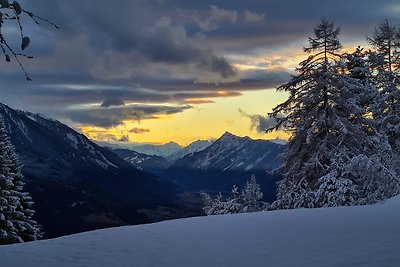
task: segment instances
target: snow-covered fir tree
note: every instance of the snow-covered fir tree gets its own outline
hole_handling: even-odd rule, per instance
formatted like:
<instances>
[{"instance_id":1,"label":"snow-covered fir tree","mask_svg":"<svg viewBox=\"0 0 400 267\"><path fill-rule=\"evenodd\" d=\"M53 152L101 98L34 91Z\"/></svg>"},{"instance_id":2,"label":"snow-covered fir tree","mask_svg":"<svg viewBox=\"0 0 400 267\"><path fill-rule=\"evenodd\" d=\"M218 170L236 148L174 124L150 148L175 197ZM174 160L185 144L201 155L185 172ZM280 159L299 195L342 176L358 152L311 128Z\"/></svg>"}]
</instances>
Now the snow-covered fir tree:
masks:
<instances>
[{"instance_id":1,"label":"snow-covered fir tree","mask_svg":"<svg viewBox=\"0 0 400 267\"><path fill-rule=\"evenodd\" d=\"M35 240L41 236L40 229L36 222L32 219L34 212L31 208L33 204L32 200L28 193L23 190L24 184L22 180L21 167L18 161L12 145L6 133L3 118L0 118L0 244L8 244Z\"/></svg>"},{"instance_id":2,"label":"snow-covered fir tree","mask_svg":"<svg viewBox=\"0 0 400 267\"><path fill-rule=\"evenodd\" d=\"M228 199L224 199L224 198L220 192L215 199L213 199L206 193L202 192L202 197L207 199L208 198L212 200L208 206L206 203L203 209L206 215L213 215L232 214L241 213L243 209L242 204L237 201L239 200L233 197L229 197Z\"/></svg>"},{"instance_id":3,"label":"snow-covered fir tree","mask_svg":"<svg viewBox=\"0 0 400 267\"><path fill-rule=\"evenodd\" d=\"M202 192L200 193L202 198L203 210L206 215L236 214L237 213L253 212L266 210L269 206L267 202L262 201L263 195L254 175L252 175L250 180L246 182L244 189L240 193L237 186L233 186L233 188L229 197L224 199L224 198L220 192L214 200L208 193Z\"/></svg>"},{"instance_id":4,"label":"snow-covered fir tree","mask_svg":"<svg viewBox=\"0 0 400 267\"><path fill-rule=\"evenodd\" d=\"M206 215L215 215L230 214L243 213L243 205L241 202L240 196L238 192L238 188L234 185L231 196L225 199L221 193L218 194L214 200L208 193L202 192L200 193L202 198L203 210Z\"/></svg>"},{"instance_id":5,"label":"snow-covered fir tree","mask_svg":"<svg viewBox=\"0 0 400 267\"><path fill-rule=\"evenodd\" d=\"M372 67L381 71L385 71L399 74L398 73L399 69L400 54L399 39L400 38L399 29L397 26L386 19L382 22L378 24L375 28L373 35L367 38L368 43L375 49L372 52L373 59L372 63Z\"/></svg>"},{"instance_id":6,"label":"snow-covered fir tree","mask_svg":"<svg viewBox=\"0 0 400 267\"><path fill-rule=\"evenodd\" d=\"M347 79L351 78L354 84L358 83L358 86L354 87L357 90L350 90L352 97L364 111L364 116L360 117L360 121L353 121L370 139L369 147L365 148L362 154L352 159L349 165L346 167L348 175L358 177L359 198L356 204L366 204L375 203L393 196L399 194L399 176L395 173L396 165L393 160L397 157L393 150L388 137L386 133L380 131L380 121L376 119L376 108L381 100L381 95L375 82L375 78L369 64L369 58L370 52L358 47L355 52L345 55Z\"/></svg>"},{"instance_id":7,"label":"snow-covered fir tree","mask_svg":"<svg viewBox=\"0 0 400 267\"><path fill-rule=\"evenodd\" d=\"M264 210L265 206L264 202L261 201L263 197L263 194L259 185L256 180L255 176L253 175L252 175L250 180L246 182L246 184L242 192L243 207L243 211L246 212L254 212Z\"/></svg>"},{"instance_id":8,"label":"snow-covered fir tree","mask_svg":"<svg viewBox=\"0 0 400 267\"><path fill-rule=\"evenodd\" d=\"M305 48L305 52L310 53L309 57L301 63L297 70L298 75L292 77L291 81L279 87L278 90L289 92L290 96L288 100L274 108L270 116L277 119L277 124L274 129L283 129L292 133L287 152L282 157L284 164L278 170L283 176L283 180L279 183L275 207L280 208L316 207L350 205L358 203L364 195L362 191L366 178L361 174L350 170L349 166L354 166L361 154L376 165L391 172L381 161L375 159L376 147L381 141L371 125L366 114L371 96L375 89L368 84L368 71L363 64L362 57L353 54L348 60L343 72L343 58L340 52L341 46L338 37L341 29L335 27L332 21L322 19L314 30L314 36L309 38L310 46Z\"/></svg>"},{"instance_id":9,"label":"snow-covered fir tree","mask_svg":"<svg viewBox=\"0 0 400 267\"><path fill-rule=\"evenodd\" d=\"M23 191L24 184L22 180L21 167L18 161L13 147L6 134L4 123L2 117L0 120L0 244L7 244L11 243L35 240L41 236L40 229L36 222L32 219L34 212L31 208L33 204L32 200L28 193ZM6 62L16 61L25 75L26 80L31 80L24 68L20 60L21 57L29 59L33 57L28 55L24 52L28 47L30 43L30 39L23 30L25 24L22 19L23 15L29 18L36 24L44 22L53 26L58 29L59 27L50 21L35 14L27 10L17 1L0 0L0 33L5 28L18 31L20 38L20 49L14 48L5 35L0 34L0 47Z\"/></svg>"},{"instance_id":10,"label":"snow-covered fir tree","mask_svg":"<svg viewBox=\"0 0 400 267\"><path fill-rule=\"evenodd\" d=\"M380 93L372 111L380 132L386 134L392 149L395 154L393 165L400 166L400 81L400 28L386 20L376 26L375 30L372 36L367 38L374 50L370 52L369 62L372 69L373 78L374 82ZM400 167L399 167L396 174L400 175Z\"/></svg>"}]
</instances>

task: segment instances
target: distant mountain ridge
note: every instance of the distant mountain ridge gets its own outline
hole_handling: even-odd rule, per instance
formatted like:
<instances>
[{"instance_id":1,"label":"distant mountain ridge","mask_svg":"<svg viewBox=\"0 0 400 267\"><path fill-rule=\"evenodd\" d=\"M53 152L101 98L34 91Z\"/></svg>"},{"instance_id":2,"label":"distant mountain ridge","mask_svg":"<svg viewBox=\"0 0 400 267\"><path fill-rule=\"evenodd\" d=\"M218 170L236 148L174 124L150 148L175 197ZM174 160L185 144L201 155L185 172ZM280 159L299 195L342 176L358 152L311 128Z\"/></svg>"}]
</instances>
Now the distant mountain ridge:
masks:
<instances>
[{"instance_id":1,"label":"distant mountain ridge","mask_svg":"<svg viewBox=\"0 0 400 267\"><path fill-rule=\"evenodd\" d=\"M286 149L285 145L279 144L266 140L254 140L248 137L239 137L227 132L204 150L186 156L178 160L164 172L161 176L177 184L188 191L224 191L229 192L233 185L239 186L243 186L253 173L264 191L265 199L271 201L275 199L276 195L276 182L282 179L278 176L272 175L268 172L279 166L280 162L276 158Z\"/></svg>"},{"instance_id":2,"label":"distant mountain ridge","mask_svg":"<svg viewBox=\"0 0 400 267\"><path fill-rule=\"evenodd\" d=\"M156 209L160 206L175 208L174 202L178 188L161 180L152 174L142 172L113 153L93 143L83 135L76 132L64 124L37 114L14 110L0 103L0 114L4 119L6 129L22 164L27 189L33 198L38 222L43 225L47 237L52 237L94 229L120 225L144 223L153 221L142 210L149 210Z\"/></svg>"},{"instance_id":3,"label":"distant mountain ridge","mask_svg":"<svg viewBox=\"0 0 400 267\"><path fill-rule=\"evenodd\" d=\"M140 170L146 171L151 173L158 174L162 172L167 169L169 165L168 161L164 158L160 156L142 154L135 151L128 149L118 148L114 148L106 147L111 151Z\"/></svg>"},{"instance_id":4,"label":"distant mountain ridge","mask_svg":"<svg viewBox=\"0 0 400 267\"><path fill-rule=\"evenodd\" d=\"M142 145L137 145L129 146L129 149L137 152L140 153L152 156L160 156L166 158L172 154L175 153L181 149L183 148L178 144L172 141L170 142L165 144L159 145L146 144Z\"/></svg>"},{"instance_id":5,"label":"distant mountain ridge","mask_svg":"<svg viewBox=\"0 0 400 267\"><path fill-rule=\"evenodd\" d=\"M176 160L180 159L189 154L190 154L201 151L208 147L209 146L213 143L213 141L207 140L198 140L194 142L193 142L187 146L182 148L174 153L168 156L167 159L170 163L174 163Z\"/></svg>"},{"instance_id":6,"label":"distant mountain ridge","mask_svg":"<svg viewBox=\"0 0 400 267\"><path fill-rule=\"evenodd\" d=\"M171 142L161 146L157 145L129 146L132 148L109 147L106 143L105 147L119 156L126 161L130 163L139 169L157 174L159 174L165 170L177 160L185 156L202 150L211 145L214 141L204 140L198 140L185 147L182 147L178 150L166 157L156 155L141 153L134 150L135 148L146 147L149 153L159 151L155 154L167 154L171 151L170 147L177 143Z\"/></svg>"},{"instance_id":7,"label":"distant mountain ridge","mask_svg":"<svg viewBox=\"0 0 400 267\"><path fill-rule=\"evenodd\" d=\"M106 147L114 149L119 149L130 150L142 154L149 156L156 156L163 157L171 163L180 158L188 154L196 152L202 150L211 145L213 141L207 140L198 140L193 142L186 146L182 146L172 141L161 145L149 144L132 143L126 144L116 144L104 142L96 141L100 146Z\"/></svg>"}]
</instances>

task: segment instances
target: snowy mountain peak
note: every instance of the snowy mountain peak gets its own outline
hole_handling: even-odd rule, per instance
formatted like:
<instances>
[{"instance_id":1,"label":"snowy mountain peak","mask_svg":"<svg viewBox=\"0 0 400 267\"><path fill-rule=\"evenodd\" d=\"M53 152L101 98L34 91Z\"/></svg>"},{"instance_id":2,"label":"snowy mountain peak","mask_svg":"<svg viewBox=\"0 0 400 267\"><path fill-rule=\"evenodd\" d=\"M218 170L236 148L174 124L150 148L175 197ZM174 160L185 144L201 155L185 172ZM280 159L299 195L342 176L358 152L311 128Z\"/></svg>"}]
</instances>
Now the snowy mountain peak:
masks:
<instances>
[{"instance_id":1,"label":"snowy mountain peak","mask_svg":"<svg viewBox=\"0 0 400 267\"><path fill-rule=\"evenodd\" d=\"M223 138L232 138L239 137L227 131L220 137L220 139Z\"/></svg>"},{"instance_id":2,"label":"snowy mountain peak","mask_svg":"<svg viewBox=\"0 0 400 267\"><path fill-rule=\"evenodd\" d=\"M228 140L254 140L247 136L243 137L242 137L235 135L227 131L227 132L224 133L221 137L217 139L217 141Z\"/></svg>"},{"instance_id":3,"label":"snowy mountain peak","mask_svg":"<svg viewBox=\"0 0 400 267\"><path fill-rule=\"evenodd\" d=\"M242 146L248 142L255 141L249 137L240 137L228 132L225 132L223 135L214 142L214 145L226 149L234 147L237 149L238 149Z\"/></svg>"},{"instance_id":4,"label":"snowy mountain peak","mask_svg":"<svg viewBox=\"0 0 400 267\"><path fill-rule=\"evenodd\" d=\"M54 119L46 117L45 115L37 113L32 113L27 111L23 111L15 110L18 112L23 115L27 116L28 117L34 121L40 123L40 120L45 120L57 123L57 124L61 124L62 123Z\"/></svg>"},{"instance_id":5,"label":"snowy mountain peak","mask_svg":"<svg viewBox=\"0 0 400 267\"><path fill-rule=\"evenodd\" d=\"M166 146L170 146L179 147L181 146L177 143L173 141L171 141L169 142L163 145L165 145Z\"/></svg>"},{"instance_id":6,"label":"snowy mountain peak","mask_svg":"<svg viewBox=\"0 0 400 267\"><path fill-rule=\"evenodd\" d=\"M163 145L162 146L166 148L173 149L180 149L182 148L179 144L174 142L175 141L168 141L170 142L166 143Z\"/></svg>"}]
</instances>

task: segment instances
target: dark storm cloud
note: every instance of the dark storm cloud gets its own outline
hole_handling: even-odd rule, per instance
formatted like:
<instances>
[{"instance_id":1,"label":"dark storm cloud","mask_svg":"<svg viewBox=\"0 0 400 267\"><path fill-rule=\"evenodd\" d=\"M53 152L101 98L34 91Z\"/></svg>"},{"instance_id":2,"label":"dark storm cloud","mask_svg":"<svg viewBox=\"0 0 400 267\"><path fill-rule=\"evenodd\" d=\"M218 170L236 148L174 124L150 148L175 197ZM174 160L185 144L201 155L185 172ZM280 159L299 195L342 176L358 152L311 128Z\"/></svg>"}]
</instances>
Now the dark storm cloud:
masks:
<instances>
[{"instance_id":1,"label":"dark storm cloud","mask_svg":"<svg viewBox=\"0 0 400 267\"><path fill-rule=\"evenodd\" d=\"M216 7L218 6L210 5L210 9L209 14L207 14L205 18L200 18L198 14L197 15L198 11L193 17L194 19L197 23L200 28L204 31L209 31L218 29L219 27L220 22L225 22L225 21L229 22L234 23L238 20L238 12L235 10L229 10L221 8Z\"/></svg>"},{"instance_id":2,"label":"dark storm cloud","mask_svg":"<svg viewBox=\"0 0 400 267\"><path fill-rule=\"evenodd\" d=\"M118 106L124 106L125 104L124 100L119 98L107 98L101 105L101 107L105 107Z\"/></svg>"},{"instance_id":3,"label":"dark storm cloud","mask_svg":"<svg viewBox=\"0 0 400 267\"><path fill-rule=\"evenodd\" d=\"M247 71L243 74L244 78L242 79L240 84L243 88L254 89L275 88L282 84L286 82L290 79L291 75L288 70L282 69L276 70L251 70Z\"/></svg>"},{"instance_id":4,"label":"dark storm cloud","mask_svg":"<svg viewBox=\"0 0 400 267\"><path fill-rule=\"evenodd\" d=\"M188 99L206 99L218 97L226 97L241 96L240 90L243 88L237 87L235 90L235 85L230 84L226 85L202 84L189 84L189 80L182 85L176 86L175 84L170 86L157 88L150 90L139 87L116 87L112 89L98 85L47 85L40 87L33 87L23 93L20 100L28 101L32 104L44 107L66 107L89 104L100 106L105 108L116 106L123 106L130 103L151 103L155 104L166 103L186 103ZM223 96L219 91L224 91ZM241 86L239 82L236 86Z\"/></svg>"},{"instance_id":5,"label":"dark storm cloud","mask_svg":"<svg viewBox=\"0 0 400 267\"><path fill-rule=\"evenodd\" d=\"M107 108L97 108L95 109L91 108L63 111L60 115L76 123L87 125L92 125L107 128L120 125L126 120L136 120L138 121L148 119L155 119L164 114L175 114L183 112L184 110L192 108L190 105L178 106L162 106L140 105L135 105L133 106Z\"/></svg>"},{"instance_id":6,"label":"dark storm cloud","mask_svg":"<svg viewBox=\"0 0 400 267\"><path fill-rule=\"evenodd\" d=\"M129 64L133 65L138 64L143 65L159 63L188 66L206 71L219 73L223 79L236 75L235 69L223 56L219 56L206 47L197 46L192 36L188 36L185 28L179 21L173 23L168 16L159 16L163 14L168 15L170 10L157 10L156 6L150 6L150 2L142 1L120 1L111 9L108 1L103 0L93 1L73 1L58 1L59 11L64 15L58 17L68 36L64 36L64 41L71 42L71 36L84 35L87 39L87 50L93 53L94 57L103 57L105 51L107 56L103 62L105 71L113 72L113 68L107 68L109 61L117 57L122 53L125 57L119 58L119 64L125 65Z\"/></svg>"},{"instance_id":7,"label":"dark storm cloud","mask_svg":"<svg viewBox=\"0 0 400 267\"><path fill-rule=\"evenodd\" d=\"M246 3L239 0L234 0L227 3L222 7L233 10L242 10L246 8L260 16L262 15L263 19L250 24L246 23L227 24L209 37L209 41L214 47L218 47L242 53L248 53L257 48L264 47L269 47L273 49L280 48L284 45L290 44L296 41L307 41L307 36L312 34L312 29L319 20L324 17L334 20L338 26L342 26L342 38L352 38L356 40L364 41L366 35L372 33L375 25L380 21L386 18L398 23L400 22L399 2L395 0L373 1L375 0L359 0L349 1L341 0L333 2L309 0L298 1L290 0L253 1Z\"/></svg>"},{"instance_id":8,"label":"dark storm cloud","mask_svg":"<svg viewBox=\"0 0 400 267\"><path fill-rule=\"evenodd\" d=\"M222 1L187 1L169 0L163 1L121 0L110 8L110 1L101 0L83 1L40 0L35 2L25 1L28 8L48 17L62 26L62 30L55 35L63 41L70 41L72 36L82 35L87 36L92 52L100 57L105 50L120 52L138 51L136 59L142 57L150 61L177 64L196 63L200 66L213 66L213 64L200 64L199 59L206 55L212 60L224 58L209 50L197 47L193 41L199 31L192 25L205 24L204 28L214 28L213 32L206 36L209 41L218 40L223 47L237 46L236 41L240 43L243 49L251 50L255 44L259 45L280 44L294 39L303 38L312 31L312 26L322 17L332 18L345 29L357 30L360 39L373 30L368 28L386 17L398 20L398 13L394 7L399 4L397 0L378 1L374 0L358 0L350 1L340 0L330 4L325 1L306 0L302 1L286 0L273 0L269 1L259 0L244 2L240 0Z\"/></svg>"},{"instance_id":9,"label":"dark storm cloud","mask_svg":"<svg viewBox=\"0 0 400 267\"><path fill-rule=\"evenodd\" d=\"M124 103L131 102L145 102L160 103L165 102L171 97L161 92L147 90L133 86L124 87L120 86L108 88L107 86L88 84L49 84L37 87L32 87L28 90L26 90L23 99L33 104L38 105L52 107L67 107L72 105L93 104L97 104L105 107L116 106L120 106Z\"/></svg>"},{"instance_id":10,"label":"dark storm cloud","mask_svg":"<svg viewBox=\"0 0 400 267\"><path fill-rule=\"evenodd\" d=\"M223 90L232 93L232 96L237 96L240 91L260 89L267 89L274 88L288 81L292 73L285 69L281 68L279 69L273 69L269 70L265 69L259 69L242 71L240 81L228 83L220 83L220 84L196 82L194 83L190 80L177 79L161 80L147 80L143 82L155 90L162 92L167 92L184 91L187 95L180 94L175 97L184 97L188 98L201 97L218 97L217 92Z\"/></svg>"}]
</instances>

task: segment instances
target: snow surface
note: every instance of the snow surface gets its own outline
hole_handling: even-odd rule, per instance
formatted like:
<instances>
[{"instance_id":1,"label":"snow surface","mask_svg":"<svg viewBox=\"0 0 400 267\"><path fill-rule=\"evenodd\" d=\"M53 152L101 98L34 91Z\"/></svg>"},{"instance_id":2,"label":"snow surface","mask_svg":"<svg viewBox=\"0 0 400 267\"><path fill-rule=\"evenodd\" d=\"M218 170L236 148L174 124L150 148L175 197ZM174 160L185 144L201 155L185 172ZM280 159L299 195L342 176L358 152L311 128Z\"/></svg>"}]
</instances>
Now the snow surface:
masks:
<instances>
[{"instance_id":1,"label":"snow surface","mask_svg":"<svg viewBox=\"0 0 400 267\"><path fill-rule=\"evenodd\" d=\"M83 266L88 267L175 266L308 266L356 266L371 267L400 266L400 197L396 197L383 204L368 206L293 210L191 218L137 226L115 228L84 233L55 239L0 247L0 266L14 267L25 266L35 267L39 266L64 267Z\"/></svg>"}]
</instances>

